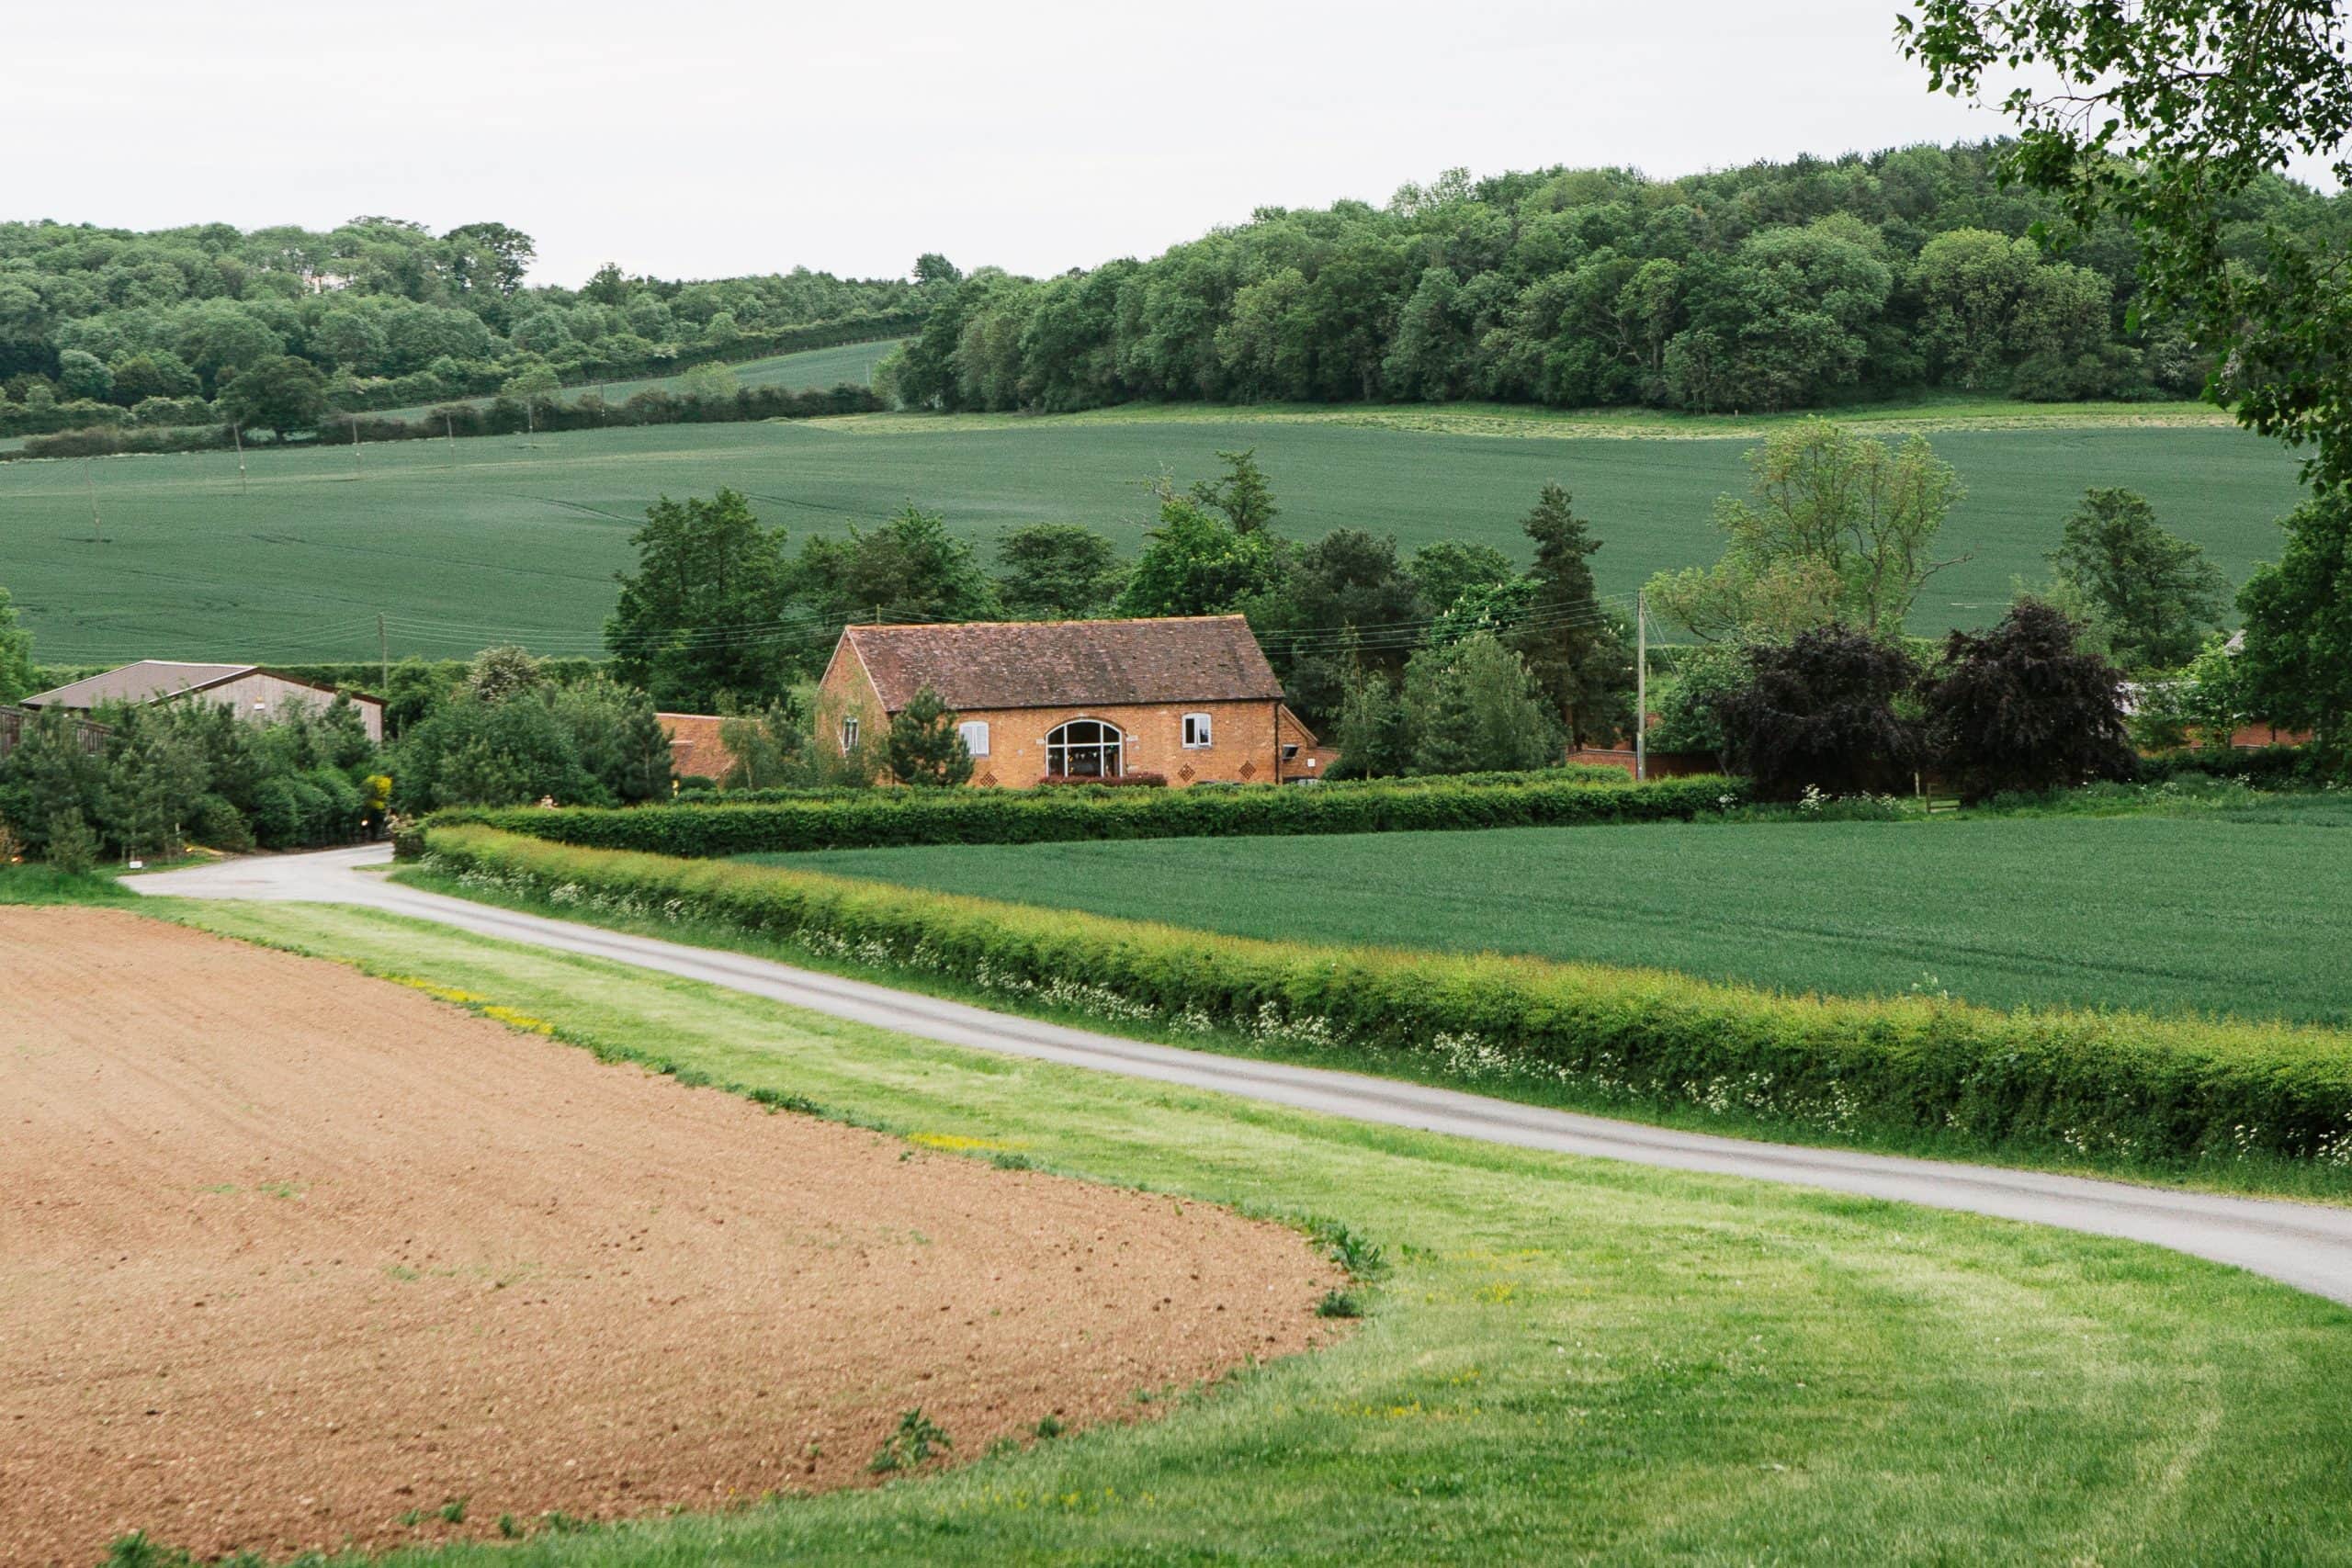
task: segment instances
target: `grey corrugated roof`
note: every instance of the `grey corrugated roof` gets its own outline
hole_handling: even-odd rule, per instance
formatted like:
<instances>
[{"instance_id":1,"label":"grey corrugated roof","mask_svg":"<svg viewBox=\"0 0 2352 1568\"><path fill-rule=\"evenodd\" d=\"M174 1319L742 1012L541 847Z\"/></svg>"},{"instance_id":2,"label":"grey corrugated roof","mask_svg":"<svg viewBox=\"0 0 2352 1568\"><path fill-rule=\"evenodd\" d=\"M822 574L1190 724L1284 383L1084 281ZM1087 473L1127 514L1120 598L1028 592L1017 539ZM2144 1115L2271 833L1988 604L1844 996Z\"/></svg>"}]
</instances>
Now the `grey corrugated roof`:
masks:
<instances>
[{"instance_id":1,"label":"grey corrugated roof","mask_svg":"<svg viewBox=\"0 0 2352 1568\"><path fill-rule=\"evenodd\" d=\"M1227 615L1129 620L853 626L842 636L863 660L888 711L898 712L924 686L932 687L946 705L958 711L1282 698L1283 689L1242 616Z\"/></svg>"},{"instance_id":2,"label":"grey corrugated roof","mask_svg":"<svg viewBox=\"0 0 2352 1568\"><path fill-rule=\"evenodd\" d=\"M104 702L148 702L215 684L252 672L258 668L249 664L198 663L145 660L21 699L22 705L32 707L58 706L85 710Z\"/></svg>"}]
</instances>

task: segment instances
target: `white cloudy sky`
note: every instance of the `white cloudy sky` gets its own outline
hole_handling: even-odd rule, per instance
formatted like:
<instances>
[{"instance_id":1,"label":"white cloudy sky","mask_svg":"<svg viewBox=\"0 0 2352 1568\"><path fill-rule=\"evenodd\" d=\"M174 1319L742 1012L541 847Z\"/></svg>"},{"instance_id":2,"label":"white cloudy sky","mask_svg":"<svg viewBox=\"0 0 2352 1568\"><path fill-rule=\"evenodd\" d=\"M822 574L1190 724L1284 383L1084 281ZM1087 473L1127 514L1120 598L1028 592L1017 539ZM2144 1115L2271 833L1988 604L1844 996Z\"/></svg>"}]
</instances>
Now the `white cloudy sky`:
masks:
<instances>
[{"instance_id":1,"label":"white cloudy sky","mask_svg":"<svg viewBox=\"0 0 2352 1568\"><path fill-rule=\"evenodd\" d=\"M360 212L411 217L436 230L496 218L537 237L539 281L577 283L604 260L666 276L707 276L805 265L862 275L902 274L921 250L1037 273L1150 252L1261 207L1385 198L1400 182L1460 164L1478 173L1557 163L1632 164L1656 175L1997 131L1996 117L1929 93L1890 38L1897 0L1348 0L1013 1L1010 4L632 3L297 5L251 0L233 8L130 0L104 7L22 7L7 23L10 167L0 214L144 228L202 220L326 226Z\"/></svg>"}]
</instances>

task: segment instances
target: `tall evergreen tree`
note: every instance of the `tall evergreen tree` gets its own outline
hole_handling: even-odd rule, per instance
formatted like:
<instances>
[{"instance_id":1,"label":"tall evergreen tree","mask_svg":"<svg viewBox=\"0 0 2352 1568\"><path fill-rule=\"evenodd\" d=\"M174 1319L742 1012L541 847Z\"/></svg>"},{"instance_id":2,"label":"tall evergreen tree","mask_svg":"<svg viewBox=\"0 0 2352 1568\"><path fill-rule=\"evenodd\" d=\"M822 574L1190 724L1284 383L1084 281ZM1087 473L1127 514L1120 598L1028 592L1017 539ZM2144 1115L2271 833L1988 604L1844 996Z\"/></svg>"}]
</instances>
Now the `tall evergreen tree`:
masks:
<instances>
[{"instance_id":1,"label":"tall evergreen tree","mask_svg":"<svg viewBox=\"0 0 2352 1568\"><path fill-rule=\"evenodd\" d=\"M1601 547L1590 535L1588 522L1575 514L1567 491L1548 481L1521 527L1535 545L1535 561L1530 575L1535 586L1526 615L1508 640L1521 655L1569 736L1578 744L1608 744L1631 728L1634 671L1617 617L1601 606L1589 558Z\"/></svg>"},{"instance_id":2,"label":"tall evergreen tree","mask_svg":"<svg viewBox=\"0 0 2352 1568\"><path fill-rule=\"evenodd\" d=\"M958 716L945 706L936 691L927 685L917 692L899 713L892 716L888 728L887 752L890 772L901 784L920 787L945 787L963 784L970 778L975 763L958 730Z\"/></svg>"}]
</instances>

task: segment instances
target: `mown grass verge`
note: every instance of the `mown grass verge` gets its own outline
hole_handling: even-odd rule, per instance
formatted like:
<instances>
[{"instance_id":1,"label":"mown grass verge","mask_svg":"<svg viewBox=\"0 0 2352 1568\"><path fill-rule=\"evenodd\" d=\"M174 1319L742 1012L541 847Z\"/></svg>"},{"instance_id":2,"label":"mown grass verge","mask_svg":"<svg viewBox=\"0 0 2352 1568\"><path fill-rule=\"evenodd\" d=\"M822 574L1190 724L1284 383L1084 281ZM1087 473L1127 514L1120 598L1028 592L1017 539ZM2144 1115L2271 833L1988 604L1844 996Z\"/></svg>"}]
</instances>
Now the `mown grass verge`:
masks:
<instances>
[{"instance_id":1,"label":"mown grass verge","mask_svg":"<svg viewBox=\"0 0 2352 1568\"><path fill-rule=\"evenodd\" d=\"M1691 819L1745 801L1743 783L1713 775L1637 784L1538 775L1531 781L1491 783L1415 781L1338 787L1096 791L876 790L741 805L679 805L605 808L456 810L435 814L435 825L471 823L567 844L691 857L920 844L1033 843L1097 840L1305 835ZM422 826L403 833L398 846L405 857L422 852Z\"/></svg>"},{"instance_id":2,"label":"mown grass verge","mask_svg":"<svg viewBox=\"0 0 2352 1568\"><path fill-rule=\"evenodd\" d=\"M474 824L431 827L425 865L470 891L505 894L571 914L705 926L839 960L967 987L997 1005L1067 1009L1118 1029L1207 1039L1228 1032L1300 1059L1377 1060L1421 1076L1515 1098L1831 1144L2199 1179L2251 1190L2352 1195L2352 1051L2340 1032L2290 1026L2059 1010L2000 1011L1933 998L1869 1000L1792 997L1665 973L1534 960L1270 942L954 897L771 866L694 861L556 844Z\"/></svg>"},{"instance_id":3,"label":"mown grass verge","mask_svg":"<svg viewBox=\"0 0 2352 1568\"><path fill-rule=\"evenodd\" d=\"M798 1098L943 1145L1013 1147L1045 1168L1263 1212L1325 1214L1386 1246L1390 1268L1361 1298L1368 1316L1347 1342L1177 1395L1171 1418L1046 1439L918 1482L624 1524L519 1519L514 1541L413 1550L392 1562L480 1568L637 1568L699 1562L2336 1562L2352 1557L2350 1314L2257 1278L2133 1244L1792 1189L1524 1151L1382 1128L916 1040L659 975L349 908L167 903L158 911L224 933L393 971L547 1021L560 1039L627 1043L718 1082Z\"/></svg>"}]
</instances>

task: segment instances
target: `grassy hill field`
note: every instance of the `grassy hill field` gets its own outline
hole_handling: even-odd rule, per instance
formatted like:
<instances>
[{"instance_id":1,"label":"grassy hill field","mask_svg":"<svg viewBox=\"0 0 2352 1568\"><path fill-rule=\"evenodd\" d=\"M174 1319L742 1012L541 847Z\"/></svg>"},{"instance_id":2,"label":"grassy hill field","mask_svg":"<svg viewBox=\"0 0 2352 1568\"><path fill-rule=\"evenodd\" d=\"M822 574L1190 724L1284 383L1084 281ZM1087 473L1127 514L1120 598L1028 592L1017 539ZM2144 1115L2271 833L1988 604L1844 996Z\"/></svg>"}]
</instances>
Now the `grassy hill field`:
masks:
<instances>
[{"instance_id":1,"label":"grassy hill field","mask_svg":"<svg viewBox=\"0 0 2352 1568\"><path fill-rule=\"evenodd\" d=\"M875 366L898 344L891 339L812 349L730 364L726 367L743 387L781 386L793 389L823 389L845 383L860 386L870 385ZM566 389L566 400L590 389L601 392L609 402L619 402L646 389L680 390L684 372L659 377L608 380ZM386 417L415 418L428 411L426 405L389 411ZM486 405L492 399L454 400Z\"/></svg>"},{"instance_id":2,"label":"grassy hill field","mask_svg":"<svg viewBox=\"0 0 2352 1568\"><path fill-rule=\"evenodd\" d=\"M759 859L957 893L1276 939L1518 953L1661 968L1783 988L1864 996L1940 991L1989 1006L2065 1005L2352 1023L2352 974L2311 957L2339 947L2352 876L2343 852L2352 802L2313 797L2195 818L1986 819L1893 823L1685 824L1280 839L1193 840L823 852Z\"/></svg>"},{"instance_id":3,"label":"grassy hill field","mask_svg":"<svg viewBox=\"0 0 2352 1568\"><path fill-rule=\"evenodd\" d=\"M1604 592L1632 589L1655 570L1712 560L1719 543L1709 514L1717 495L1745 489L1743 457L1767 421L1580 417L1513 410L1130 409L1068 418L866 416L839 421L654 428L438 443L254 452L242 491L234 457L220 454L0 465L0 570L50 662L159 657L294 660L372 657L382 613L394 655L461 655L494 640L520 641L545 654L594 652L629 534L653 499L736 485L797 537L881 517L913 500L982 544L1022 523L1073 520L1106 530L1133 550L1150 514L1148 483L1164 469L1186 478L1214 471L1218 449L1254 446L1278 488L1283 532L1306 539L1343 525L1394 533L1407 548L1442 537L1488 540L1521 555L1517 523L1546 479L1567 484L1606 543L1595 564ZM2277 550L2273 521L2296 501L2294 461L2277 446L2193 408L2055 411L1950 403L1867 418L1877 434L1925 427L1971 490L1945 530L1951 553L1973 555L1932 581L1915 625L1928 632L1996 615L2016 575L2038 576L2064 516L2088 485L2129 485L2148 494L2166 525L2204 544L2233 581ZM92 539L93 489L107 543Z\"/></svg>"}]
</instances>

